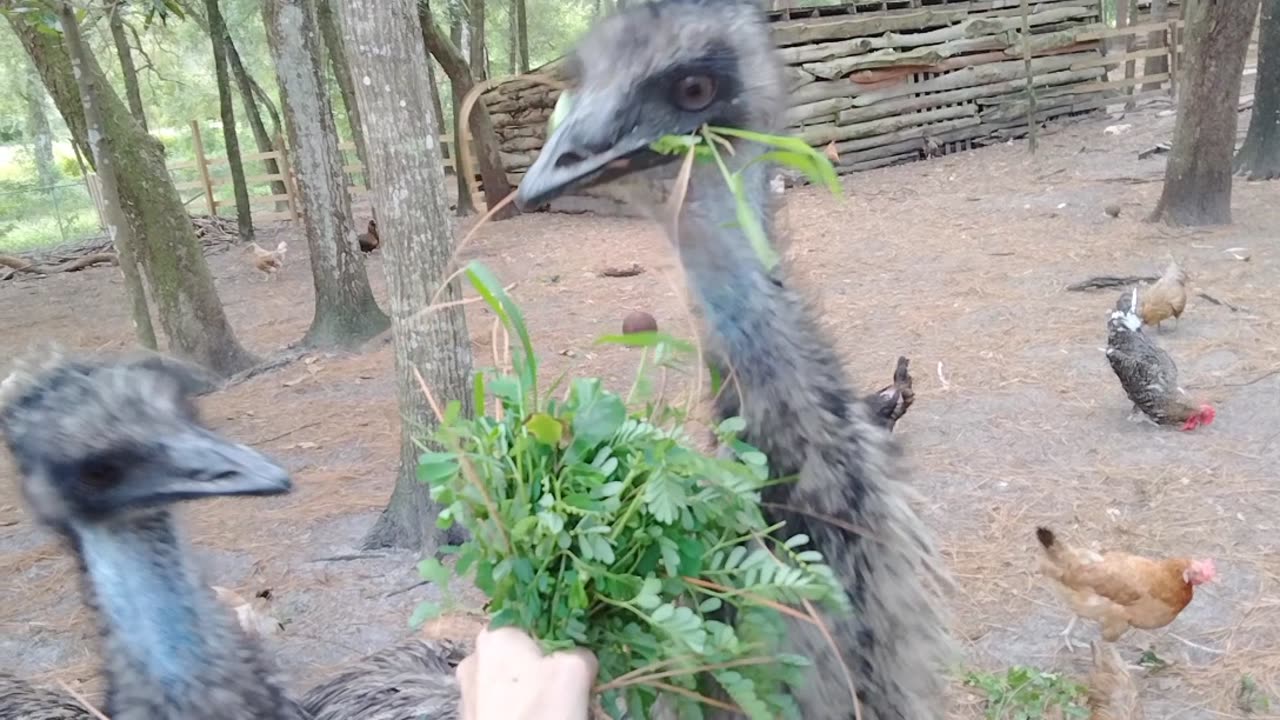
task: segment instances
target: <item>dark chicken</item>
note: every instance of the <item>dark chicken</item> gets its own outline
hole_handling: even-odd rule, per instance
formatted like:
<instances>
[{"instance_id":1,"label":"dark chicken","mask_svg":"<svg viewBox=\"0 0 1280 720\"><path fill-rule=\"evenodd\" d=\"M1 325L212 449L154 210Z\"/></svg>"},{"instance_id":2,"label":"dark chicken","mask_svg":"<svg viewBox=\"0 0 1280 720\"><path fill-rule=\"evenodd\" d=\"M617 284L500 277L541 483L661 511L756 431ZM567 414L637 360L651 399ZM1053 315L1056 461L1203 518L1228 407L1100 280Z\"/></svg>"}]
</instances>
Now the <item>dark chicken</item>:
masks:
<instances>
[{"instance_id":1,"label":"dark chicken","mask_svg":"<svg viewBox=\"0 0 1280 720\"><path fill-rule=\"evenodd\" d=\"M1215 409L1207 404L1196 405L1188 401L1187 395L1178 385L1178 370L1171 356L1142 331L1143 320L1138 313L1138 290L1134 290L1119 299L1108 321L1108 343L1106 354L1109 362L1134 407L1155 422L1162 425L1181 425L1182 430L1187 431L1212 423L1215 417Z\"/></svg>"},{"instance_id":2,"label":"dark chicken","mask_svg":"<svg viewBox=\"0 0 1280 720\"><path fill-rule=\"evenodd\" d=\"M378 233L376 220L371 219L368 223L366 233L358 235L358 241L361 251L365 253L370 253L377 249L380 245L380 238Z\"/></svg>"},{"instance_id":3,"label":"dark chicken","mask_svg":"<svg viewBox=\"0 0 1280 720\"><path fill-rule=\"evenodd\" d=\"M892 383L865 399L872 410L874 415L890 432L894 429L896 422L904 416L914 401L913 381L908 369L909 361L905 356L899 356Z\"/></svg>"}]
</instances>

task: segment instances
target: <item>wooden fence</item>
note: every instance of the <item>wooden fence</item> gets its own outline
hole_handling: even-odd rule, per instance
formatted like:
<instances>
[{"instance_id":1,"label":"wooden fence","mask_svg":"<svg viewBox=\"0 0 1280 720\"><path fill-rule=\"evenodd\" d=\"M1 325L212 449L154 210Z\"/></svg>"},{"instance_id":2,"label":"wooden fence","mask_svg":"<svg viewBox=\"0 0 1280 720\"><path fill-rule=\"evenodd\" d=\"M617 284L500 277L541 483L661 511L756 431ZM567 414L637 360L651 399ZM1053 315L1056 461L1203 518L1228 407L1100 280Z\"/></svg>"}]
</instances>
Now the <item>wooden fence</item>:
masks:
<instances>
[{"instance_id":1,"label":"wooden fence","mask_svg":"<svg viewBox=\"0 0 1280 720\"><path fill-rule=\"evenodd\" d=\"M839 155L837 171L846 173L963 150L991 141L1026 134L1029 108L1024 50L1031 56L1031 80L1037 95L1036 118L1042 122L1120 104L1174 96L1183 44L1179 2L1171 2L1170 20L1152 21L1148 1L1126 28L1112 28L1104 22L1102 0L1034 0L1028 20L1031 32L1023 38L1020 0L879 0L832 6L778 9L769 13L772 33L785 65L789 92L788 131L816 147L833 146ZM504 166L517 180L532 163L545 140L545 125L560 91L526 78L516 78L493 88L483 96L499 133ZM1144 75L1145 58L1168 56L1168 71ZM559 62L554 62L533 72L558 78Z\"/></svg>"},{"instance_id":2,"label":"wooden fence","mask_svg":"<svg viewBox=\"0 0 1280 720\"><path fill-rule=\"evenodd\" d=\"M275 141L276 151L242 153L247 184L250 188L250 207L256 221L294 220L299 218L296 181L287 140L278 136ZM229 172L220 172L229 165L226 156L209 156L205 150L200 122L192 120L190 124L195 158L166 164L177 189L187 204L200 201L203 211L211 216L228 209L235 212L234 189ZM353 198L366 196L368 191L363 184L353 182L354 177L363 176L364 168L356 156L353 142L341 142L339 148L347 161L343 168L348 178L348 190ZM453 136L441 136L439 140L442 146L444 170L451 177L457 173ZM100 184L95 174L87 177L87 186L97 208L101 222L105 227ZM470 197L476 207L484 207L480 181L477 174L469 185ZM274 162L275 172L253 172L267 167ZM254 190L263 187L272 188L265 194L254 194ZM469 168L477 168L473 154L469 161ZM191 191L200 191L192 196Z\"/></svg>"}]
</instances>

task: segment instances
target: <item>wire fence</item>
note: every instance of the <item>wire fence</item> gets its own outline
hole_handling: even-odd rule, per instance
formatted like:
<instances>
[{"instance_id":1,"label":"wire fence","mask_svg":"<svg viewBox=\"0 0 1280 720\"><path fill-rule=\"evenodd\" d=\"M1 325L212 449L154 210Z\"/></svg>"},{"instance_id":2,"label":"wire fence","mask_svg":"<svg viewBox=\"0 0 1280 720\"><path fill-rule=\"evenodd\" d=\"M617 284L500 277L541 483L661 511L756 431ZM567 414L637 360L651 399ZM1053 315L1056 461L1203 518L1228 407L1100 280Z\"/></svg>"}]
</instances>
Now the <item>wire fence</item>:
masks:
<instances>
[{"instance_id":1,"label":"wire fence","mask_svg":"<svg viewBox=\"0 0 1280 720\"><path fill-rule=\"evenodd\" d=\"M84 182L68 182L62 184L14 189L0 189L0 253L14 253L44 247L78 242L102 236L104 232L94 203Z\"/></svg>"}]
</instances>

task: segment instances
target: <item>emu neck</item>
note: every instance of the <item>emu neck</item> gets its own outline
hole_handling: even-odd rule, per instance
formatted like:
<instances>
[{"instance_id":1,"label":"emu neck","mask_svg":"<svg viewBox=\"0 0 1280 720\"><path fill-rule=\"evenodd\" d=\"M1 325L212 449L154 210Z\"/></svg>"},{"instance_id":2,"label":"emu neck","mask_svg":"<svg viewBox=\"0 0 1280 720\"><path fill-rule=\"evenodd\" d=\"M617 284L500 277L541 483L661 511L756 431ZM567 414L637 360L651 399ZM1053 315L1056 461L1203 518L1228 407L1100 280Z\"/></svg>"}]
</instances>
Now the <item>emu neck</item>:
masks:
<instances>
[{"instance_id":1,"label":"emu neck","mask_svg":"<svg viewBox=\"0 0 1280 720\"><path fill-rule=\"evenodd\" d=\"M769 456L775 474L797 473L811 445L829 441L832 427L846 426L854 397L840 361L804 299L785 285L784 266L768 270L737 223L736 201L716 169L703 167L696 171L677 224L667 224L696 299L703 308L708 329L707 355L735 385L718 394L716 411L722 416L739 415L747 422L746 438ZM745 170L744 184L749 205L769 235L773 229L765 164L756 162ZM733 159L740 164L751 160L740 150Z\"/></svg>"},{"instance_id":2,"label":"emu neck","mask_svg":"<svg viewBox=\"0 0 1280 720\"><path fill-rule=\"evenodd\" d=\"M202 587L184 559L184 547L168 511L158 511L104 521L77 525L74 537L84 566L89 594L97 610L104 639L104 658L112 696L128 686L146 686L146 691L171 699L219 661L218 650L208 640L222 635L213 628L229 620L206 588Z\"/></svg>"}]
</instances>

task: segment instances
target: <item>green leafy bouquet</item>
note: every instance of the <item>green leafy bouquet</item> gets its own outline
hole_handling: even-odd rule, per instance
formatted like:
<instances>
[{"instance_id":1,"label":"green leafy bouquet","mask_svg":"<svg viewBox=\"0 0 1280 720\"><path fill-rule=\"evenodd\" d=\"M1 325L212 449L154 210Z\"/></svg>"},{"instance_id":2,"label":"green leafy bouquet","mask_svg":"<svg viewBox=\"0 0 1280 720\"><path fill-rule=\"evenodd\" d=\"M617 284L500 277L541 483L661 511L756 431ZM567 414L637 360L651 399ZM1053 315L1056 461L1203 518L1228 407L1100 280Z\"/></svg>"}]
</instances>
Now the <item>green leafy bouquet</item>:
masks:
<instances>
[{"instance_id":1,"label":"green leafy bouquet","mask_svg":"<svg viewBox=\"0 0 1280 720\"><path fill-rule=\"evenodd\" d=\"M817 622L811 602L847 607L840 584L803 534L780 538L760 513L760 491L769 481L765 456L735 436L746 426L740 418L725 419L715 432L734 457L712 458L696 449L683 430L684 411L651 401L636 409L591 377L539 388L538 361L520 311L485 267L474 262L465 270L469 280L519 344L512 354L511 372L490 371L475 376L474 407L494 409L473 419L462 416L460 402L449 403L431 440L441 450L422 453L418 473L442 507L440 525L463 524L472 538L456 549L456 574L470 577L489 599L493 626L516 626L538 638L548 650L578 645L595 651L600 663L597 711L613 717L650 718L658 695L669 694L682 718L701 718L704 704L740 710L752 718L800 717L789 692L800 687L807 659L783 653L785 614ZM645 347L643 366L673 367L690 346L656 332L603 339ZM451 573L436 559L422 562L423 576L446 586ZM734 705L707 696L700 680L711 675ZM439 605L423 605L414 616L420 623L441 611Z\"/></svg>"}]
</instances>

